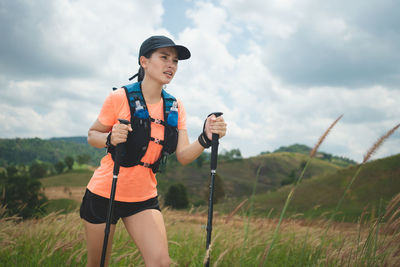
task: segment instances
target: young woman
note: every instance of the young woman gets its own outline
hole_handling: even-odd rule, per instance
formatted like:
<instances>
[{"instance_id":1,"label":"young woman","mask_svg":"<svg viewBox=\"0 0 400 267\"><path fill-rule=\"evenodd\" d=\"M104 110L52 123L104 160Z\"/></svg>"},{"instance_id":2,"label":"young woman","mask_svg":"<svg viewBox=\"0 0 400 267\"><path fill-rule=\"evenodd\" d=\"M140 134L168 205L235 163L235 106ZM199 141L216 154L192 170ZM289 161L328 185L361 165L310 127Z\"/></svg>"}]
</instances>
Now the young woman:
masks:
<instances>
[{"instance_id":1,"label":"young woman","mask_svg":"<svg viewBox=\"0 0 400 267\"><path fill-rule=\"evenodd\" d=\"M178 60L189 59L190 53L186 47L177 45L170 39L164 36L152 36L142 43L139 53L139 65L138 82L116 90L107 97L103 105L98 118L90 128L88 134L88 144L100 148L107 147L109 152L101 161L100 167L95 171L88 185L81 207L80 213L85 226L88 254L88 266L99 266L101 258L105 225L113 175L114 157L114 147L124 142L125 152L120 169L115 197L113 215L106 255L106 265L108 265L116 223L121 218L127 231L136 244L141 253L146 266L170 266L167 237L162 214L158 204L155 174L162 157L175 151L177 159L183 165L190 163L200 155L204 149L209 147L212 133L218 134L222 138L226 133L226 124L223 117L208 116L198 140L192 143L189 142L186 126L186 116L184 107L181 101L177 100L163 90L163 86L170 83L177 71L178 65ZM170 123L173 112L177 109L177 121ZM139 118L138 111L144 112L150 118L143 119ZM127 125L118 122L118 118L127 120L131 123Z\"/></svg>"}]
</instances>

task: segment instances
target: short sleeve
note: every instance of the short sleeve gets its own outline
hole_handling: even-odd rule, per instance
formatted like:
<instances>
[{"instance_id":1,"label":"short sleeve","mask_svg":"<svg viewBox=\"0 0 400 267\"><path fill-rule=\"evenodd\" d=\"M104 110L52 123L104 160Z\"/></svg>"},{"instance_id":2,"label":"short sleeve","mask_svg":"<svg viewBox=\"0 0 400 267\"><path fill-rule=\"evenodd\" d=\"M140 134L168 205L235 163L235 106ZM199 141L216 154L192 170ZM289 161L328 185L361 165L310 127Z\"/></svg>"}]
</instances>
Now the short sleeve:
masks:
<instances>
[{"instance_id":1,"label":"short sleeve","mask_svg":"<svg viewBox=\"0 0 400 267\"><path fill-rule=\"evenodd\" d=\"M101 123L106 126L112 126L114 125L116 120L114 104L113 103L113 95L114 94L110 93L105 100L101 109L98 119L100 122Z\"/></svg>"},{"instance_id":2,"label":"short sleeve","mask_svg":"<svg viewBox=\"0 0 400 267\"><path fill-rule=\"evenodd\" d=\"M185 130L187 129L186 122L186 112L182 102L178 99L178 130Z\"/></svg>"}]
</instances>

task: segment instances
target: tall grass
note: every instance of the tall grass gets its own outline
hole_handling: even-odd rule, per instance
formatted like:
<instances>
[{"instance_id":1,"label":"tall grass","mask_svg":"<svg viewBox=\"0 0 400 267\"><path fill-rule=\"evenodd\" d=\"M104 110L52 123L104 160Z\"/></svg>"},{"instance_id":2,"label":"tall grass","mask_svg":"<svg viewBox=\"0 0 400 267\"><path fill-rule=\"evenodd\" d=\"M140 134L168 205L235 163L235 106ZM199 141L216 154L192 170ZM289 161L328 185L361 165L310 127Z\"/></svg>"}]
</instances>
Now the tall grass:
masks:
<instances>
[{"instance_id":1,"label":"tall grass","mask_svg":"<svg viewBox=\"0 0 400 267\"><path fill-rule=\"evenodd\" d=\"M247 213L247 220L245 224L244 225L244 240L242 245L242 249L241 251L242 253L240 257L240 266L245 266L243 262L243 253L245 250L248 244L248 239L250 228L250 221L253 215L254 197L256 193L257 186L260 172L263 165L263 161L259 166L257 170L252 193L250 200L250 207Z\"/></svg>"},{"instance_id":2,"label":"tall grass","mask_svg":"<svg viewBox=\"0 0 400 267\"><path fill-rule=\"evenodd\" d=\"M359 175L363 166L379 148L384 142L387 139L400 127L400 123L383 135L376 141L366 153L363 158L363 162L359 165L358 166L356 171L346 186L344 191L336 206L335 210L332 212L330 217L328 221L327 232L339 209L340 208L345 197L348 193L350 189L350 188L356 179ZM321 244L323 244L325 240L325 233L322 238L322 240ZM373 227L379 227L379 221L377 221L375 226Z\"/></svg>"},{"instance_id":3,"label":"tall grass","mask_svg":"<svg viewBox=\"0 0 400 267\"><path fill-rule=\"evenodd\" d=\"M400 217L398 211L400 207L400 193L390 204L380 222L363 220L358 225L334 222L326 235L328 242L320 249L320 236L324 233L327 221L317 219L307 221L290 218L283 220L280 225L282 230L279 240L269 255L268 266L383 266L394 266L399 263L400 245ZM83 226L77 211L68 214L53 213L44 218L36 220L19 221L15 218L5 218L0 221L0 266L86 266L86 252ZM256 266L264 256L265 243L271 241L278 219L251 218L251 225L245 238L243 228L249 218L235 214L226 224L225 217L215 213L214 237L210 266ZM205 226L208 215L203 211L191 211L193 212L163 210L168 235L170 256L173 262L172 266L202 266L205 253ZM141 255L125 230L122 223L118 223L114 238L111 266L144 266ZM246 237L247 245L243 246Z\"/></svg>"},{"instance_id":4,"label":"tall grass","mask_svg":"<svg viewBox=\"0 0 400 267\"><path fill-rule=\"evenodd\" d=\"M340 207L345 197L355 180L359 175L361 170L364 165L379 148L384 142L386 140L400 127L400 123L383 135L376 141L366 153L364 156L363 161L358 167L355 173L348 184L347 185L344 192L337 205L335 210L332 214L332 219L336 214Z\"/></svg>"},{"instance_id":5,"label":"tall grass","mask_svg":"<svg viewBox=\"0 0 400 267\"><path fill-rule=\"evenodd\" d=\"M340 115L328 128L329 129L325 130L314 147L310 152L310 156L296 181L294 185L290 191L284 205L280 216L279 221L275 229L271 243L271 244L267 245L266 247L264 256L260 262L260 266L264 265L267 260L269 255L275 244L279 236L280 226L286 212L288 206L298 185L301 181L312 159L316 154L318 150L318 149L332 129L343 116L344 115Z\"/></svg>"}]
</instances>

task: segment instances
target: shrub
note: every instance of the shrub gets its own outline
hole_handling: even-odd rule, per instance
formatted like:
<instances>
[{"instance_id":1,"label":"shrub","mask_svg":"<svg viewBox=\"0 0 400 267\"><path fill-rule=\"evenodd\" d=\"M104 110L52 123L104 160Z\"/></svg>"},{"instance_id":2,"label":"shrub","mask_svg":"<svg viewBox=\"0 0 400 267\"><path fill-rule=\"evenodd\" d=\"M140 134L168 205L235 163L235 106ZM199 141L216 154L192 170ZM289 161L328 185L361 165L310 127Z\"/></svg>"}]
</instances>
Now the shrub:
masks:
<instances>
[{"instance_id":1,"label":"shrub","mask_svg":"<svg viewBox=\"0 0 400 267\"><path fill-rule=\"evenodd\" d=\"M60 174L64 171L65 166L64 162L60 161L58 161L55 165L54 163L54 167L59 175Z\"/></svg>"},{"instance_id":2,"label":"shrub","mask_svg":"<svg viewBox=\"0 0 400 267\"><path fill-rule=\"evenodd\" d=\"M64 159L64 161L65 163L68 168L68 170L72 170L73 164L74 164L74 160L73 157L69 156L66 156Z\"/></svg>"},{"instance_id":3,"label":"shrub","mask_svg":"<svg viewBox=\"0 0 400 267\"><path fill-rule=\"evenodd\" d=\"M182 209L187 208L189 203L186 189L184 185L182 184L176 184L170 186L166 195L165 201L165 205L177 209Z\"/></svg>"},{"instance_id":4,"label":"shrub","mask_svg":"<svg viewBox=\"0 0 400 267\"><path fill-rule=\"evenodd\" d=\"M1 190L2 194L0 198L2 203L7 206L7 215L12 216L16 215L25 218L29 218L44 212L43 204L47 201L46 197L40 192L41 184L37 179L32 178L25 174L11 173L12 174L1 175Z\"/></svg>"}]
</instances>

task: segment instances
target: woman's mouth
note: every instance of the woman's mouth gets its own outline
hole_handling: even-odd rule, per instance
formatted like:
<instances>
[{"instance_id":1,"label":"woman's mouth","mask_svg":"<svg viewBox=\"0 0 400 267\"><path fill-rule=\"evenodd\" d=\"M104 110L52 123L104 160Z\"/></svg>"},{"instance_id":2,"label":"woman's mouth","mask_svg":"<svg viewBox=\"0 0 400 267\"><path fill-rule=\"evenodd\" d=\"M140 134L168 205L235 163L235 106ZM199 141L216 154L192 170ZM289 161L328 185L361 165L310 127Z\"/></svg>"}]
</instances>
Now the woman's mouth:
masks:
<instances>
[{"instance_id":1,"label":"woman's mouth","mask_svg":"<svg viewBox=\"0 0 400 267\"><path fill-rule=\"evenodd\" d=\"M171 78L173 77L173 73L170 71L165 71L167 72L162 72Z\"/></svg>"}]
</instances>

